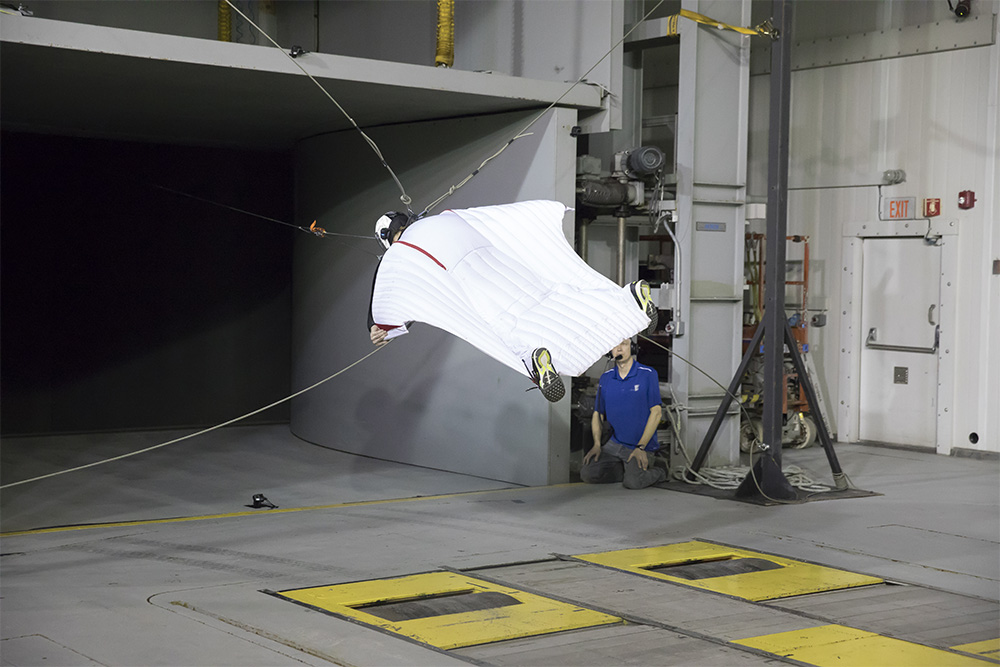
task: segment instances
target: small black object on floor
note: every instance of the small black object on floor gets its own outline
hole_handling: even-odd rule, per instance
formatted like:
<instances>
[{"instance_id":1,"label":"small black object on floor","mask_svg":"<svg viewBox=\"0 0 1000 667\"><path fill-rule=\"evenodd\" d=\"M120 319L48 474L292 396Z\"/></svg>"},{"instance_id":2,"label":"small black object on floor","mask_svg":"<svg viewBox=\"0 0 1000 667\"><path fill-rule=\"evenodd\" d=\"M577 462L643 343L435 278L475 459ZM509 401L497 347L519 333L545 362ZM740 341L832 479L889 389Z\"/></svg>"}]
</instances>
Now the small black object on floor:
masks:
<instances>
[{"instance_id":1,"label":"small black object on floor","mask_svg":"<svg viewBox=\"0 0 1000 667\"><path fill-rule=\"evenodd\" d=\"M252 504L246 506L251 508L258 509L262 508L277 509L278 506L272 503L262 494L255 494L252 498Z\"/></svg>"}]
</instances>

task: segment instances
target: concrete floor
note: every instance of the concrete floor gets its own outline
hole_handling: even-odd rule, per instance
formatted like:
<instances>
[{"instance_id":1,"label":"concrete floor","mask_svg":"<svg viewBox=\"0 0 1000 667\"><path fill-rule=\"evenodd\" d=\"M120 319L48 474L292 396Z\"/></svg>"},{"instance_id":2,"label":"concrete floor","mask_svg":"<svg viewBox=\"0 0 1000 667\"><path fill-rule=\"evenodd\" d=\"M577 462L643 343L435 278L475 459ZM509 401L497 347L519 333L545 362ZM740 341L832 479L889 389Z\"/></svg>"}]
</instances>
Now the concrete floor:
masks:
<instances>
[{"instance_id":1,"label":"concrete floor","mask_svg":"<svg viewBox=\"0 0 1000 667\"><path fill-rule=\"evenodd\" d=\"M705 539L954 593L987 609L977 619L1000 632L1000 536L1000 465L996 462L864 446L837 446L840 463L855 485L883 495L767 507L654 488L640 491L578 484L530 488L348 455L303 443L282 426L230 428L124 460L4 490L0 496L0 665L399 665L504 664L499 656L447 654L260 593L426 572L444 568L464 570L553 558L551 554L577 554ZM3 484L146 447L180 435L172 432L8 439L2 445ZM687 660L678 652L647 653L643 664L767 664L776 660L718 644L713 656ZM830 482L822 449L785 452L785 464L798 464L818 479ZM264 493L279 510L255 510L246 507L255 493ZM568 664L570 654L549 649L545 664ZM671 628L669 606L660 625ZM67 530L37 531L52 526L74 526ZM617 664L605 655L593 664ZM83 525L131 521L119 526Z\"/></svg>"}]
</instances>

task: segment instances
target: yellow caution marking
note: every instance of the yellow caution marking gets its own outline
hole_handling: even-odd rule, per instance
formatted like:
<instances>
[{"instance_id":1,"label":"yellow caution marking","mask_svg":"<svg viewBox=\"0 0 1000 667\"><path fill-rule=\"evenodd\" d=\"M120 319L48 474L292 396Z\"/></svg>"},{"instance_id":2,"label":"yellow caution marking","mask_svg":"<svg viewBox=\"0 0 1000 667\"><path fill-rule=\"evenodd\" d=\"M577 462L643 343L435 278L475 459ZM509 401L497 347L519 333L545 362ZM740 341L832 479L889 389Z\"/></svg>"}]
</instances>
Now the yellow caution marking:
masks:
<instances>
[{"instance_id":1,"label":"yellow caution marking","mask_svg":"<svg viewBox=\"0 0 1000 667\"><path fill-rule=\"evenodd\" d=\"M967 665L981 667L984 663L979 659L839 625L822 626L744 639L733 643L765 651L783 657L822 667L902 665L909 667L957 667Z\"/></svg>"},{"instance_id":2,"label":"yellow caution marking","mask_svg":"<svg viewBox=\"0 0 1000 667\"><path fill-rule=\"evenodd\" d=\"M580 560L752 601L761 601L826 591L883 583L882 579L761 553L698 541L691 541L671 545L615 551L575 556ZM755 563L766 562L774 564L774 568L693 579L671 574L671 567L691 564L742 560Z\"/></svg>"},{"instance_id":3,"label":"yellow caution marking","mask_svg":"<svg viewBox=\"0 0 1000 667\"><path fill-rule=\"evenodd\" d=\"M349 502L324 505L249 511L182 517L74 525L6 532L0 533L0 538L80 530L142 526L156 524L236 518L254 516L262 517L286 513L336 509L347 509L355 507L418 501L430 501L488 494L513 492L528 490L522 487L461 492L445 494ZM578 485L582 483L566 483L533 488L557 488Z\"/></svg>"},{"instance_id":4,"label":"yellow caution marking","mask_svg":"<svg viewBox=\"0 0 1000 667\"><path fill-rule=\"evenodd\" d=\"M988 640L964 644L951 647L952 649L982 656L993 659L1000 659L1000 638L997 638Z\"/></svg>"},{"instance_id":5,"label":"yellow caution marking","mask_svg":"<svg viewBox=\"0 0 1000 667\"><path fill-rule=\"evenodd\" d=\"M549 633L625 622L620 618L452 572L433 572L402 577L284 591L280 596L337 614L344 617L445 650L468 646ZM505 598L509 600L499 606L395 620L379 616L379 607L405 608L405 603L424 604L435 599L462 595Z\"/></svg>"}]
</instances>

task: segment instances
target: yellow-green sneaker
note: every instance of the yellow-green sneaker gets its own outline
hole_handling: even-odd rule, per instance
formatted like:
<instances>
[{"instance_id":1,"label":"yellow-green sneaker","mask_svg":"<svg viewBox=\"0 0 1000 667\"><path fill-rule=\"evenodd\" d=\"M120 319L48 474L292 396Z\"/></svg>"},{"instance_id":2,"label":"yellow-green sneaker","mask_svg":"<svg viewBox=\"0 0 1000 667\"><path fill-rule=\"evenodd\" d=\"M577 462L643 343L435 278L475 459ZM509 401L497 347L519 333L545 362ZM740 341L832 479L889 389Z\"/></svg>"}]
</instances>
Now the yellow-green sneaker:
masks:
<instances>
[{"instance_id":1,"label":"yellow-green sneaker","mask_svg":"<svg viewBox=\"0 0 1000 667\"><path fill-rule=\"evenodd\" d=\"M551 402L558 402L565 394L565 387L562 379L556 371L553 365L550 352L545 347L535 349L532 354L532 376L545 398Z\"/></svg>"},{"instance_id":2,"label":"yellow-green sneaker","mask_svg":"<svg viewBox=\"0 0 1000 667\"><path fill-rule=\"evenodd\" d=\"M656 329L658 321L658 309L652 299L648 282L644 280L637 280L630 283L630 292L650 320L650 323L645 332L648 335L653 333Z\"/></svg>"}]
</instances>

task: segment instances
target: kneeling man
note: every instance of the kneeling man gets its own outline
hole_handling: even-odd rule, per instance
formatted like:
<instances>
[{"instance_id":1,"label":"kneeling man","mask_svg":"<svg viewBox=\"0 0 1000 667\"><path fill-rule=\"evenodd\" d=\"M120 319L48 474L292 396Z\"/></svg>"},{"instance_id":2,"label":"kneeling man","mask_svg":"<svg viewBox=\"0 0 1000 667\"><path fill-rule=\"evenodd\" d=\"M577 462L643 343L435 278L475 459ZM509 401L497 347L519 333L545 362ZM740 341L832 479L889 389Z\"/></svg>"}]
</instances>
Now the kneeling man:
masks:
<instances>
[{"instance_id":1,"label":"kneeling man","mask_svg":"<svg viewBox=\"0 0 1000 667\"><path fill-rule=\"evenodd\" d=\"M634 360L635 344L626 337L611 352L616 365L600 377L592 422L594 445L585 455L580 473L582 481L589 483L609 483L622 481L624 488L641 489L663 481L666 477L666 470L651 465L653 455L659 449L656 434L662 413L658 374L655 370ZM606 419L612 430L610 439L601 446L602 425Z\"/></svg>"}]
</instances>

